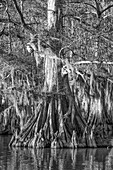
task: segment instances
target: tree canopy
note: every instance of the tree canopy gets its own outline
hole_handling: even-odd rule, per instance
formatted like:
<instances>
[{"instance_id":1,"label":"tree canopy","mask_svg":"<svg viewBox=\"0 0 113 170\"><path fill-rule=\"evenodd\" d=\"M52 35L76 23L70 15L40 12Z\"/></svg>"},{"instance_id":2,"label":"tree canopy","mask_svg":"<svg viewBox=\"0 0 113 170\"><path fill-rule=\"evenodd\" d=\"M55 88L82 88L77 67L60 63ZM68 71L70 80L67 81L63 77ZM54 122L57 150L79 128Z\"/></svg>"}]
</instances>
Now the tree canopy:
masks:
<instances>
[{"instance_id":1,"label":"tree canopy","mask_svg":"<svg viewBox=\"0 0 113 170\"><path fill-rule=\"evenodd\" d=\"M62 3L62 19L63 17L62 31L59 32L59 37L62 44L62 48L61 52L65 53L68 58L71 52L71 54L74 61L85 60L102 60L112 61L112 49L113 43L112 39L113 33L113 5L112 1L108 1L94 0L91 1L87 0L82 1L78 0L70 1L72 0L63 0ZM26 49L26 45L30 40L30 34L36 34L39 36L43 43L47 43L47 41L51 39L53 45L55 40L54 30L52 34L52 30L48 32L47 25L47 1L45 0L41 1L35 0L30 1L26 0L2 0L0 7L0 26L1 24L0 37L1 37L0 44L1 56L10 56L10 60L16 60L17 57L21 61L33 61L32 56L28 53Z\"/></svg>"}]
</instances>

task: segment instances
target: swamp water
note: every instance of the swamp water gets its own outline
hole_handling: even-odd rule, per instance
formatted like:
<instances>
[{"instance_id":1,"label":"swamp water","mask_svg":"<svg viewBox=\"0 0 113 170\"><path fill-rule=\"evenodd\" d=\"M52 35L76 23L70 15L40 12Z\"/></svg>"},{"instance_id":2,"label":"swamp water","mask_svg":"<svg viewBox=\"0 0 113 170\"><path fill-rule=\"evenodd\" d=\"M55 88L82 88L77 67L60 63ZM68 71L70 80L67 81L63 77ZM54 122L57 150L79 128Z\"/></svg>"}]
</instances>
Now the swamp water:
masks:
<instances>
[{"instance_id":1,"label":"swamp water","mask_svg":"<svg viewBox=\"0 0 113 170\"><path fill-rule=\"evenodd\" d=\"M14 148L10 148L9 149L8 144L10 140L10 136L0 136L0 170L112 170L113 168L113 148L108 148L88 149L40 149L34 150L34 149Z\"/></svg>"}]
</instances>

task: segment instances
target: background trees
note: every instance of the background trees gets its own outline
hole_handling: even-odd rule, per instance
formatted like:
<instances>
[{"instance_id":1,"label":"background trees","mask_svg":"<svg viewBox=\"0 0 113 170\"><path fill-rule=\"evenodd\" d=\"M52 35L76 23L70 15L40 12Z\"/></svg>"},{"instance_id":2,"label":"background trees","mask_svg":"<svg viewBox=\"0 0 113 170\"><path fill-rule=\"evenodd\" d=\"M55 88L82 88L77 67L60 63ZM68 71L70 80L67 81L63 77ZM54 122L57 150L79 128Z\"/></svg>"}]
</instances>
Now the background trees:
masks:
<instances>
[{"instance_id":1,"label":"background trees","mask_svg":"<svg viewBox=\"0 0 113 170\"><path fill-rule=\"evenodd\" d=\"M96 0L90 1L86 0L82 1L76 1L78 0L72 1L67 0L62 2L62 18L63 16L62 31L58 34L60 34L60 38L62 42L62 48L69 46L64 52L71 51L66 55L72 55L74 60L91 60L95 59L104 60L105 58L108 60L112 60L112 5L112 1L100 1ZM5 1L1 1L0 12L1 34L0 32L1 40L1 44L2 54L6 53L19 56L22 59L27 57L27 59L32 58L27 52L25 47L27 43L30 39L30 33L40 35L40 39L44 42L47 42L48 39L53 36L54 38L54 33L50 35L47 29L47 1L39 1L35 0L33 1L21 0L17 2L16 0L11 0L7 1L3 0Z\"/></svg>"}]
</instances>

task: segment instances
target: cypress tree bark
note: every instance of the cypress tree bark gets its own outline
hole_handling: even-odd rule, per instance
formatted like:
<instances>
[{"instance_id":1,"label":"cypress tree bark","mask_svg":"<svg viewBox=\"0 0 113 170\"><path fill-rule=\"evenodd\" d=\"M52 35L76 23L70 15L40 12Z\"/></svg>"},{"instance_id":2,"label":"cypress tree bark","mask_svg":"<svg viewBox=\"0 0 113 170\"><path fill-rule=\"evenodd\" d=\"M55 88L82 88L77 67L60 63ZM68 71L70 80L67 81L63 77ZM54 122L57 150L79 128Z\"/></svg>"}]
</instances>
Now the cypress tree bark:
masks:
<instances>
[{"instance_id":1,"label":"cypress tree bark","mask_svg":"<svg viewBox=\"0 0 113 170\"><path fill-rule=\"evenodd\" d=\"M61 48L60 35L62 31L62 27L63 23L62 18L62 5L60 0L48 0L48 29L50 36L49 42L50 47L44 49L43 53L45 60L45 79L43 91L42 90L43 97L35 108L35 111L31 118L30 118L20 130L19 132L16 130L10 142L10 146L18 146L38 148L50 147L53 148L62 148L91 147L95 147L99 146L99 141L102 145L102 141L104 140L104 135L108 130L112 126L107 126L113 121L110 121L110 117L112 117L111 110L112 112L112 104L107 104L107 101L112 101L112 96L108 95L111 91L112 87L112 84L109 88L108 86L101 76L101 81L98 75L91 71L85 75L79 72L76 67L76 72L77 76L76 79L76 83L71 89L69 79L69 71L71 67L69 69L69 63L66 64L67 68L65 69L58 55ZM34 44L31 44L35 51L35 55L37 53ZM112 145L112 141L107 143L105 141L105 145L107 144ZM38 61L38 58L35 60ZM101 134L98 132L101 131Z\"/></svg>"}]
</instances>

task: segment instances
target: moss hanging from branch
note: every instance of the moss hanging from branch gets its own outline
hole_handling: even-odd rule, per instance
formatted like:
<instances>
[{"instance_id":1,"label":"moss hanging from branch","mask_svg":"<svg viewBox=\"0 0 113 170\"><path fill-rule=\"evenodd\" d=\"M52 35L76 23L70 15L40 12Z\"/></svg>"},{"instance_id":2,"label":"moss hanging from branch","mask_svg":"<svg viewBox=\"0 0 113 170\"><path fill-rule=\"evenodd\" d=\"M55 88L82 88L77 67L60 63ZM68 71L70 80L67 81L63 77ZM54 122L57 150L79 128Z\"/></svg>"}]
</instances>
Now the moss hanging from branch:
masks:
<instances>
[{"instance_id":1,"label":"moss hanging from branch","mask_svg":"<svg viewBox=\"0 0 113 170\"><path fill-rule=\"evenodd\" d=\"M99 63L98 61L94 62L80 62L71 64L66 60L64 68L63 65L62 60L58 58L62 44L59 45L57 51L57 46L56 39L60 41L60 32L62 32L62 3L58 0L48 0L48 30L50 34L51 38L48 44L50 45L48 48L42 48L43 58L45 59L44 76L45 77L43 91L39 93L41 97L33 102L33 109L34 109L31 113L32 116L25 123L21 129L21 126L19 132L16 128L10 143L11 146L20 146L38 148L50 147L53 148L66 148L87 147L96 147L101 145L105 146L107 145L111 146L113 144L110 140L112 136L111 133L108 133L112 127L112 120L109 118L112 118L112 104L106 105L108 100L112 103L112 97L109 93L113 94L112 93L112 81L110 81L110 87L107 83L110 74L107 74L103 71L101 66L107 67L105 62ZM26 79L23 75L22 85L22 89L21 93L22 97L22 108L30 105L30 100L27 93L29 88L28 83L26 83ZM16 115L23 115L23 110L19 109L19 104L15 98L16 104ZM37 49L35 44L31 41L30 47L37 53ZM19 96L19 93L17 89L16 97ZM38 51L38 55L41 52L39 47ZM100 71L97 65L100 65L101 69ZM39 58L35 58L37 64L38 59ZM23 98L27 99L27 103ZM83 66L84 64L89 66ZM107 96L105 95L107 90ZM53 46L51 46L52 43L53 41ZM72 77L73 83L71 80Z\"/></svg>"}]
</instances>

